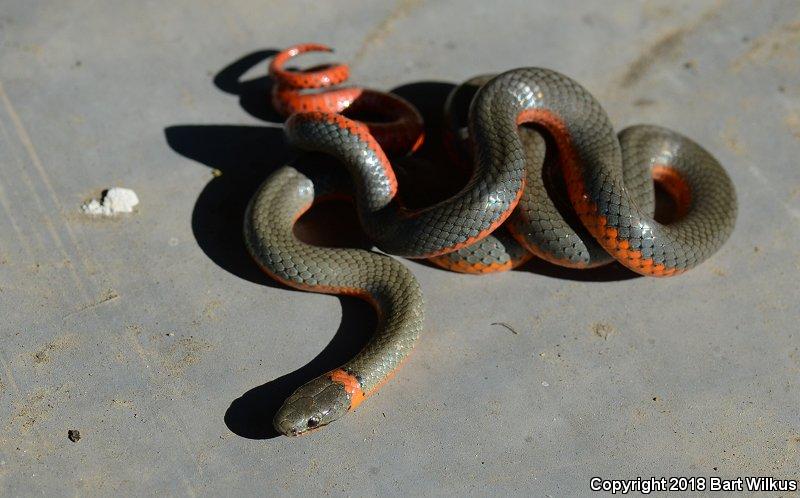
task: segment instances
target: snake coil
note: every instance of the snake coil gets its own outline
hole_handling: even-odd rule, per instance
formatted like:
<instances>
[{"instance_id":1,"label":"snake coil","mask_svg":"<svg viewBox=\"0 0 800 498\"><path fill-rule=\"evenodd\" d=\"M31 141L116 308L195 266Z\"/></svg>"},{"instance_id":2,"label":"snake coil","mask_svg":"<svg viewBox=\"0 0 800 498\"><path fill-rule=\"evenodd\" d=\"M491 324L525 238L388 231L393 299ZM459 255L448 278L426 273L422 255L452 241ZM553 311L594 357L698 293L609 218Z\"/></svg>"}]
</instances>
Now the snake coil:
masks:
<instances>
[{"instance_id":1,"label":"snake coil","mask_svg":"<svg viewBox=\"0 0 800 498\"><path fill-rule=\"evenodd\" d=\"M288 117L284 130L291 146L327 155L345 166L346 174L318 155L305 155L268 176L249 204L244 230L247 247L258 265L276 280L301 290L359 296L374 305L379 317L377 329L363 350L346 364L300 387L275 415L274 425L282 434L297 435L322 427L353 409L387 380L412 350L423 326L423 299L417 282L408 269L391 257L359 249L322 248L303 243L293 233L294 222L316 202L343 193L353 196L360 221L369 238L384 252L410 258L429 258L439 266L468 273L486 273L511 269L535 255L552 263L573 268L595 267L615 260L638 274L663 277L683 273L710 257L730 237L738 210L733 182L713 156L693 141L673 131L654 126L633 126L616 135L605 111L587 90L570 78L545 68L522 68L472 79L453 90L446 104L446 127L458 160L473 163L473 177L460 192L432 206L411 212L398 201L397 182L389 157L415 151L423 141L423 122L416 108L396 95L354 87L339 87L349 76L346 64L329 64L298 72L283 68L291 58L308 51L331 51L325 45L308 44L292 47L276 55L270 66L273 107ZM654 180L675 202L677 220L666 225L654 220ZM564 198L550 198L545 156L555 157ZM354 119L364 114L382 119Z\"/></svg>"}]
</instances>

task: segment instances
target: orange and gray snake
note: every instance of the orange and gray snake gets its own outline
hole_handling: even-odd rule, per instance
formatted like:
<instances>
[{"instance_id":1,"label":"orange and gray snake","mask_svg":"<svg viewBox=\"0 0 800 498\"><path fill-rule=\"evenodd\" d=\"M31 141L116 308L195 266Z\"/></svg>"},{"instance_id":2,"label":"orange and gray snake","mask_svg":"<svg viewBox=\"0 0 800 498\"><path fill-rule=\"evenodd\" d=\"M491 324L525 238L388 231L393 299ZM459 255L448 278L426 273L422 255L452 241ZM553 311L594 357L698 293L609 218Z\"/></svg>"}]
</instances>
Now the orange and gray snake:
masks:
<instances>
[{"instance_id":1,"label":"orange and gray snake","mask_svg":"<svg viewBox=\"0 0 800 498\"><path fill-rule=\"evenodd\" d=\"M355 408L389 378L411 351L423 327L423 300L418 283L407 268L390 256L359 249L317 247L300 241L292 232L296 220L316 202L344 195L353 197L362 228L379 249L387 253L410 258L429 258L440 266L471 273L507 270L526 261L532 254L566 267L587 268L616 260L633 271L647 276L672 276L687 271L712 255L730 237L738 210L733 183L714 157L693 141L665 128L642 125L631 127L616 135L604 110L589 92L570 78L545 68L519 68L494 76L478 77L456 88L448 100L446 121L455 149L466 144L462 159L473 163L472 179L457 194L432 206L411 212L399 202L395 175L387 155L412 151L422 143L422 120L414 107L399 97L374 90L341 87L308 94L307 89L339 85L347 78L347 67L338 63L295 72L283 67L290 58L307 51L330 50L323 45L298 45L276 55L270 66L273 106L288 117L284 130L290 145L312 152L270 174L251 200L245 219L245 242L257 264L277 281L301 290L358 296L373 304L379 317L377 329L362 351L346 364L301 386L286 401L273 420L276 430L287 435L300 435L328 424ZM551 199L545 186L545 148L552 144L570 213L566 214L558 199ZM665 225L654 220L654 180L672 197L678 212L677 220ZM356 121L346 114L370 112L383 118L375 122Z\"/></svg>"}]
</instances>

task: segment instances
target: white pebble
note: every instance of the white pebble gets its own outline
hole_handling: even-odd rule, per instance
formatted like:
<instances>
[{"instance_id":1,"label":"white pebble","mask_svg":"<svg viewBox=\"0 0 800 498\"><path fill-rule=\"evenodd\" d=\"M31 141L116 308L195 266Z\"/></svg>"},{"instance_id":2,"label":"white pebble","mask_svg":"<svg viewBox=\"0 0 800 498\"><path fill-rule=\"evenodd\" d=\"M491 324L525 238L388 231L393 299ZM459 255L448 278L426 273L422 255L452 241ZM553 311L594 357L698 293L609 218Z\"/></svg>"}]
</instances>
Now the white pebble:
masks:
<instances>
[{"instance_id":1,"label":"white pebble","mask_svg":"<svg viewBox=\"0 0 800 498\"><path fill-rule=\"evenodd\" d=\"M101 200L94 199L81 207L82 211L87 214L92 215L113 216L119 213L128 213L132 212L134 207L139 204L139 199L136 193L130 189L118 187L114 187L107 190Z\"/></svg>"}]
</instances>

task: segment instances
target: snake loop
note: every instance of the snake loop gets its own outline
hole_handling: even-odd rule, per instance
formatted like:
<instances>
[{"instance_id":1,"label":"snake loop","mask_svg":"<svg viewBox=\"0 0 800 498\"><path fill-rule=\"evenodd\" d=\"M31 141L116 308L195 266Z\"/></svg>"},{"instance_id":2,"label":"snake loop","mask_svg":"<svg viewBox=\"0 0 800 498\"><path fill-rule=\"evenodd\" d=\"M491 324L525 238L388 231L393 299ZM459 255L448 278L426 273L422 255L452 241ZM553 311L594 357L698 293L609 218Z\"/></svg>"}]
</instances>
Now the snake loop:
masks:
<instances>
[{"instance_id":1,"label":"snake loop","mask_svg":"<svg viewBox=\"0 0 800 498\"><path fill-rule=\"evenodd\" d=\"M734 186L715 158L692 140L662 127L638 125L616 134L605 111L588 91L569 77L544 68L519 68L494 76L478 77L457 88L448 99L446 122L455 157L473 164L472 178L460 192L432 206L411 212L399 203L397 182L389 157L415 150L422 138L422 121L413 106L391 94L356 88L327 88L343 83L349 75L345 65L328 65L297 72L283 69L286 62L300 53L329 48L312 44L293 47L276 56L271 65L274 107L289 116L285 124L286 139L295 147L313 152L278 170L264 182L249 204L244 227L247 248L260 267L278 281L302 290L360 296L373 304L379 316L378 329L362 351L351 361L297 389L277 414L273 424L284 434L297 435L322 427L353 409L380 386L409 354L423 326L423 302L419 286L410 271L392 257L362 250L325 248L305 244L293 235L294 222L316 201L342 191L355 198L358 215L366 234L386 253L412 258L431 258L436 264L459 271L479 273L508 270L534 255L564 266L586 268L616 260L640 275L671 276L686 272L712 255L732 233L737 209ZM677 220L666 225L653 220L655 180L675 201ZM384 121L358 121L352 113L382 114ZM329 163L331 158L344 165L347 174ZM557 168L546 168L548 160L555 160ZM309 88L324 89L314 93L304 93Z\"/></svg>"},{"instance_id":2,"label":"snake loop","mask_svg":"<svg viewBox=\"0 0 800 498\"><path fill-rule=\"evenodd\" d=\"M391 154L403 154L418 149L422 144L424 137L424 128L421 115L415 107L397 95L358 87L330 88L348 81L350 68L343 64L328 64L300 71L289 70L284 67L291 59L301 54L311 52L333 52L330 47L319 44L301 44L282 51L273 58L269 67L269 74L273 80L272 95L272 106L283 116L304 112L344 113L357 116L366 115L368 119L361 119L371 135L379 141L383 149ZM314 93L306 93L310 90L320 90ZM370 120L373 116L379 120Z\"/></svg>"}]
</instances>

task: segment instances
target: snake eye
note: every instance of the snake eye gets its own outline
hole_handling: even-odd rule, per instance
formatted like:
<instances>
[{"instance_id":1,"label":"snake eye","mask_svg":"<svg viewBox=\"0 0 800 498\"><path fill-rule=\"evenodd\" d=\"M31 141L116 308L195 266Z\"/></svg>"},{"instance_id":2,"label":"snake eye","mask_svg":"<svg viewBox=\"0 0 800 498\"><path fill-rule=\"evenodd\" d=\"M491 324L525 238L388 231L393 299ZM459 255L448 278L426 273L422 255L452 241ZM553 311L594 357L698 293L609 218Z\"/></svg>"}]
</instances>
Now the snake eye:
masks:
<instances>
[{"instance_id":1,"label":"snake eye","mask_svg":"<svg viewBox=\"0 0 800 498\"><path fill-rule=\"evenodd\" d=\"M318 426L319 424L319 420L317 417L313 417L309 419L307 423L308 428L312 428L312 429Z\"/></svg>"}]
</instances>

